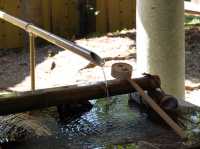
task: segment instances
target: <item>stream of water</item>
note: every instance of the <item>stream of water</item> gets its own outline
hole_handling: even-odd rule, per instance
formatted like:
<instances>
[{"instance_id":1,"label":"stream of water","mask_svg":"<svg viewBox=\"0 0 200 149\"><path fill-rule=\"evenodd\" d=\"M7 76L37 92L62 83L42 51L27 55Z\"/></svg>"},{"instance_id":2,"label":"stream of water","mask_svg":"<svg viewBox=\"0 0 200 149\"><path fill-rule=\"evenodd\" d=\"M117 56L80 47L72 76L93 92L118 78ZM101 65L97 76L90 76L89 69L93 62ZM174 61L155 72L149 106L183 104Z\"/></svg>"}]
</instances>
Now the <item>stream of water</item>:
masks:
<instances>
[{"instance_id":1,"label":"stream of water","mask_svg":"<svg viewBox=\"0 0 200 149\"><path fill-rule=\"evenodd\" d=\"M105 86L106 96L108 100L112 100L111 99L109 92L108 83L105 71L103 66L101 67L104 79L105 83Z\"/></svg>"}]
</instances>

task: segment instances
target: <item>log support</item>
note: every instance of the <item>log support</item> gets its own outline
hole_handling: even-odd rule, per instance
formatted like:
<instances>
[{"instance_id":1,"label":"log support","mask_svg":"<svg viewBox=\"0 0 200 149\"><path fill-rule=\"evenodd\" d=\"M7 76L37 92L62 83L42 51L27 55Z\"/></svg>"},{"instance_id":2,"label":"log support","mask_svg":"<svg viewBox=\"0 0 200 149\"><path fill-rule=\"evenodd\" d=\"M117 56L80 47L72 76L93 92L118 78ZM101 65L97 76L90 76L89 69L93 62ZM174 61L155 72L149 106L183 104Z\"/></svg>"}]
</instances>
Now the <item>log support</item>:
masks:
<instances>
[{"instance_id":1,"label":"log support","mask_svg":"<svg viewBox=\"0 0 200 149\"><path fill-rule=\"evenodd\" d=\"M56 106L64 104L73 104L82 103L85 101L101 98L106 97L107 95L105 91L105 82L98 82L96 83L91 85L77 86L78 85L61 87L39 90L21 93L14 93L10 95L4 95L0 96L0 115L3 115L15 113L28 111L36 109L48 107L52 106ZM129 81L121 80L110 80L109 82L108 80L108 85L109 95L111 96L130 93L135 91L135 89L127 82ZM158 76L145 76L137 79L133 79L145 90L152 90L160 87L160 80Z\"/></svg>"}]
</instances>

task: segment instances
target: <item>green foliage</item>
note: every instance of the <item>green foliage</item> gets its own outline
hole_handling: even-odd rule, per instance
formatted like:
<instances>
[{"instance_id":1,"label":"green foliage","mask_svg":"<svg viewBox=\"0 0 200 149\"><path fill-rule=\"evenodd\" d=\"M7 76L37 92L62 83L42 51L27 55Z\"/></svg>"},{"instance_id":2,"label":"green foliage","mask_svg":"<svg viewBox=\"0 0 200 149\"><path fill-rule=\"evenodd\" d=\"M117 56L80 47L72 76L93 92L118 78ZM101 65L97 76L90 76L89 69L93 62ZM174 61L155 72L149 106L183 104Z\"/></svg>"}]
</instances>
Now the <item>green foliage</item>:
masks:
<instances>
[{"instance_id":1,"label":"green foliage","mask_svg":"<svg viewBox=\"0 0 200 149\"><path fill-rule=\"evenodd\" d=\"M126 149L138 149L138 147L134 144L130 144L126 146Z\"/></svg>"},{"instance_id":2,"label":"green foliage","mask_svg":"<svg viewBox=\"0 0 200 149\"><path fill-rule=\"evenodd\" d=\"M185 25L187 26L200 24L200 16L186 15L185 16Z\"/></svg>"}]
</instances>

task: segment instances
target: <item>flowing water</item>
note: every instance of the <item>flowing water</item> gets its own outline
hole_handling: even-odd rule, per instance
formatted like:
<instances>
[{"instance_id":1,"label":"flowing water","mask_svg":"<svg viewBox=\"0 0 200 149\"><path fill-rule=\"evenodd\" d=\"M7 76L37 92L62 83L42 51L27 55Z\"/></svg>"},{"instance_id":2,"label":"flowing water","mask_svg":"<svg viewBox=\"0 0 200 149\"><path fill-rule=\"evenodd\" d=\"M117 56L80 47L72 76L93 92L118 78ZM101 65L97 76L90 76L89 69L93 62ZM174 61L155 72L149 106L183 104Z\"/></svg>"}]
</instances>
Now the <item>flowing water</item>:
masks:
<instances>
[{"instance_id":1,"label":"flowing water","mask_svg":"<svg viewBox=\"0 0 200 149\"><path fill-rule=\"evenodd\" d=\"M111 97L110 96L108 87L108 83L105 71L103 66L101 67L104 79L105 83L105 88L107 100L108 98L110 100Z\"/></svg>"}]
</instances>

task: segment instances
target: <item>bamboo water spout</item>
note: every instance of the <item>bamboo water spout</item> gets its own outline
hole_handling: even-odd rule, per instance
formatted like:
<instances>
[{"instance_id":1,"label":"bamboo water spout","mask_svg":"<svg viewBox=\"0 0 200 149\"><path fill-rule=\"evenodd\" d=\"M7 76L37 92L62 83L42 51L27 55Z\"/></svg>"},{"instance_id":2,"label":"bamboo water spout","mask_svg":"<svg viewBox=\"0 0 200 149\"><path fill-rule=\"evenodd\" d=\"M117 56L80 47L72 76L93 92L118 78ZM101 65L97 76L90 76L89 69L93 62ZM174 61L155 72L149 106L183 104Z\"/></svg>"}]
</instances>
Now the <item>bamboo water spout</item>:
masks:
<instances>
[{"instance_id":1,"label":"bamboo water spout","mask_svg":"<svg viewBox=\"0 0 200 149\"><path fill-rule=\"evenodd\" d=\"M56 35L46 31L28 22L24 21L20 19L10 15L2 11L0 11L0 19L2 19L32 34L39 37L44 39L56 45L61 48L66 49L64 50L69 50L74 53L78 55L99 66L103 66L104 64L104 62L97 54L76 44L67 40Z\"/></svg>"}]
</instances>

